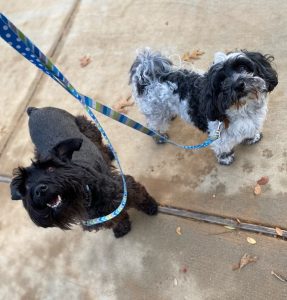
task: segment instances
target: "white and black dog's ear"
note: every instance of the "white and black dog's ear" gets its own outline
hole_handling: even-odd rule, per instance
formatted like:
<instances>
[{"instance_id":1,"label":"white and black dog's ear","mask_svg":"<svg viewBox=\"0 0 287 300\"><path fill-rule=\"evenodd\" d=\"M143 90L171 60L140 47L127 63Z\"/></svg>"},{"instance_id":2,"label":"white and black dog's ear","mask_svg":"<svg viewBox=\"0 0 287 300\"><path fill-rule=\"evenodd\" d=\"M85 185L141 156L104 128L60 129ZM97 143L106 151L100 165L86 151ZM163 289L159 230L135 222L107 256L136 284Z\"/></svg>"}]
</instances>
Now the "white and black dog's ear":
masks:
<instances>
[{"instance_id":1,"label":"white and black dog's ear","mask_svg":"<svg viewBox=\"0 0 287 300\"><path fill-rule=\"evenodd\" d=\"M205 82L201 89L200 112L206 116L208 120L213 121L220 120L218 121L223 121L225 117L226 110L230 107L232 99L229 95L223 92L221 87L222 81L221 76L219 72L221 68L220 64L216 63L216 64L212 65L208 72L205 75Z\"/></svg>"},{"instance_id":2,"label":"white and black dog's ear","mask_svg":"<svg viewBox=\"0 0 287 300\"><path fill-rule=\"evenodd\" d=\"M215 64L223 62L227 60L227 55L225 53L221 52L216 52L214 55L213 64Z\"/></svg>"},{"instance_id":3,"label":"white and black dog's ear","mask_svg":"<svg viewBox=\"0 0 287 300\"><path fill-rule=\"evenodd\" d=\"M74 151L79 151L82 145L83 141L83 139L79 138L70 138L72 139L67 139L59 143L51 150L51 154L56 157L63 161L69 161L73 158L72 157Z\"/></svg>"},{"instance_id":4,"label":"white and black dog's ear","mask_svg":"<svg viewBox=\"0 0 287 300\"><path fill-rule=\"evenodd\" d=\"M20 167L13 170L13 178L10 184L11 199L14 200L20 200L24 198L25 194L25 184L26 172L25 168Z\"/></svg>"},{"instance_id":5,"label":"white and black dog's ear","mask_svg":"<svg viewBox=\"0 0 287 300\"><path fill-rule=\"evenodd\" d=\"M277 86L278 82L278 76L276 71L272 66L271 64L274 59L274 57L270 55L264 55L258 52L251 52L244 50L241 51L254 63L254 71L255 69L254 75L263 78L266 83L267 88L268 92L270 92Z\"/></svg>"}]
</instances>

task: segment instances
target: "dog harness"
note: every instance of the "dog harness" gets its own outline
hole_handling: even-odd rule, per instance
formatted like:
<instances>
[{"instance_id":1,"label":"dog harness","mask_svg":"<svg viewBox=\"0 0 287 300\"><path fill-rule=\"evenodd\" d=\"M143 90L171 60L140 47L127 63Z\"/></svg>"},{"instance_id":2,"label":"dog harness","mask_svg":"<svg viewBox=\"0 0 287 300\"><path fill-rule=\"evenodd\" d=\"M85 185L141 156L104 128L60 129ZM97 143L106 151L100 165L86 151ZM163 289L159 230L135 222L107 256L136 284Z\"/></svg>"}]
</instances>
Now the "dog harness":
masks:
<instances>
[{"instance_id":1,"label":"dog harness","mask_svg":"<svg viewBox=\"0 0 287 300\"><path fill-rule=\"evenodd\" d=\"M116 210L108 215L102 217L89 220L82 222L86 226L91 226L105 222L119 215L125 206L127 201L127 190L125 178L116 152L113 147L108 137L91 109L95 110L119 122L139 131L152 137L158 136L163 141L181 148L188 150L194 150L206 147L216 140L220 137L221 127L222 123L219 122L217 130L209 134L208 138L201 144L191 146L187 145L181 145L168 139L168 138L150 129L122 114L113 110L109 107L78 92L67 79L51 61L50 59L46 57L34 43L26 36L11 22L0 12L0 34L2 39L3 39L12 47L33 64L56 81L82 104L87 112L106 141L109 147L113 153L121 174L123 185L123 197L121 203Z\"/></svg>"}]
</instances>

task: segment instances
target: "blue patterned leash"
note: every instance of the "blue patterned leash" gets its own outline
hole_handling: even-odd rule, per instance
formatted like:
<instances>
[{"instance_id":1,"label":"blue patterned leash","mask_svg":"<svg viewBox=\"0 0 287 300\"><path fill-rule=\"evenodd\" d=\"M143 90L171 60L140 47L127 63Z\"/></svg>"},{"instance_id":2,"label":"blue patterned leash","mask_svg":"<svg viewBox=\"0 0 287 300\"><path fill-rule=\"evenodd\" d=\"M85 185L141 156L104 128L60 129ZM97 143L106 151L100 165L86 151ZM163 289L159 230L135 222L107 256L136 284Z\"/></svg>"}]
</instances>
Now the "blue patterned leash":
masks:
<instances>
[{"instance_id":1,"label":"blue patterned leash","mask_svg":"<svg viewBox=\"0 0 287 300\"><path fill-rule=\"evenodd\" d=\"M216 140L220 137L221 127L222 123L220 121L217 128L214 132L210 133L208 138L202 143L194 146L182 145L170 140L166 137L148 128L133 120L125 115L115 111L103 104L77 92L75 88L71 84L58 69L22 32L2 14L0 12L0 19L2 24L4 24L0 29L1 37L20 53L20 54L24 56L44 72L53 78L84 105L89 107L117 121L152 137L156 136L167 143L168 143L187 150L194 150L206 147ZM5 31L3 28L4 25Z\"/></svg>"},{"instance_id":2,"label":"blue patterned leash","mask_svg":"<svg viewBox=\"0 0 287 300\"><path fill-rule=\"evenodd\" d=\"M202 143L198 145L191 146L178 144L155 132L122 114L117 112L106 106L88 97L77 92L77 91L59 70L40 50L31 40L27 37L11 22L0 12L0 34L2 38L23 56L45 73L51 77L56 81L79 101L85 108L87 112L93 120L111 149L119 166L123 182L124 192L123 198L119 207L115 211L108 215L103 217L90 220L84 222L85 225L89 226L107 221L116 216L120 213L126 204L127 196L127 191L125 179L116 153L109 139L93 113L90 109L91 108L105 115L152 137L157 136L166 142L187 150L193 150L203 148L208 146L220 137L221 123L219 123L217 130Z\"/></svg>"},{"instance_id":3,"label":"blue patterned leash","mask_svg":"<svg viewBox=\"0 0 287 300\"><path fill-rule=\"evenodd\" d=\"M105 216L88 220L82 222L83 225L90 226L106 222L114 218L121 213L125 206L127 201L127 188L125 178L116 152L102 127L93 113L85 102L85 97L77 92L63 75L41 51L14 25L2 14L0 12L0 36L9 44L27 59L48 75L54 79L82 103L88 113L95 123L98 129L106 141L114 156L119 168L122 179L123 187L123 196L120 205L111 213Z\"/></svg>"}]
</instances>

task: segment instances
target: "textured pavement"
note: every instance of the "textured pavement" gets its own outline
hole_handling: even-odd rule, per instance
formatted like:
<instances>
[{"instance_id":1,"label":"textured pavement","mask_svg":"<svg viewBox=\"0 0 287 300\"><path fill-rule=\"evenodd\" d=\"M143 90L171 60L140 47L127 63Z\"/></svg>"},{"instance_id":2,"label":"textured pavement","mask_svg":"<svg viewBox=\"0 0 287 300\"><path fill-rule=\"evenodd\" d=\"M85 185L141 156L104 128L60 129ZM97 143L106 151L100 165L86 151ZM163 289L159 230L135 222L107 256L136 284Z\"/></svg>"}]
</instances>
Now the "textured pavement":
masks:
<instances>
[{"instance_id":1,"label":"textured pavement","mask_svg":"<svg viewBox=\"0 0 287 300\"><path fill-rule=\"evenodd\" d=\"M230 167L218 166L210 149L193 152L181 150L169 145L161 147L155 145L151 139L102 116L99 118L118 153L125 172L134 176L145 185L152 195L161 203L218 215L234 217L247 221L287 228L286 210L287 182L287 135L284 125L286 121L286 101L287 61L286 54L287 18L287 2L281 1L234 1L95 1L48 1L45 5L39 1L0 1L1 10L48 55L79 91L110 105L130 94L128 71L138 48L149 46L170 56L176 63L183 52L200 49L206 53L190 67L205 70L212 61L214 52L238 49L256 50L274 55L280 83L270 97L269 114L263 130L264 138L258 145L236 149L236 162ZM45 230L34 226L19 203L10 201L7 185L1 184L2 216L0 226L1 270L5 270L0 277L0 294L5 299L210 299L287 299L287 286L270 274L272 270L287 275L285 252L286 242L252 234L258 244L251 246L246 241L247 233L234 232L216 235L226 229L216 226L160 215L152 219L136 212L132 213L133 231L122 240L114 240L111 232L84 233L77 229L71 232L62 232L56 229ZM22 58L4 42L0 41L1 106L0 115L0 174L11 174L12 169L20 164L29 164L33 151L28 131L25 107L30 106L56 106L74 113L83 113L81 106L61 87ZM184 144L196 144L206 138L202 133L176 119L169 133L173 139ZM232 267L245 252L258 256L260 260L240 271L232 271ZM269 176L270 182L257 197L253 195L253 187L260 176ZM84 68L80 67L79 58L90 54L92 62ZM135 106L127 114L136 120L143 121ZM180 225L183 231L181 237L174 231Z\"/></svg>"}]
</instances>

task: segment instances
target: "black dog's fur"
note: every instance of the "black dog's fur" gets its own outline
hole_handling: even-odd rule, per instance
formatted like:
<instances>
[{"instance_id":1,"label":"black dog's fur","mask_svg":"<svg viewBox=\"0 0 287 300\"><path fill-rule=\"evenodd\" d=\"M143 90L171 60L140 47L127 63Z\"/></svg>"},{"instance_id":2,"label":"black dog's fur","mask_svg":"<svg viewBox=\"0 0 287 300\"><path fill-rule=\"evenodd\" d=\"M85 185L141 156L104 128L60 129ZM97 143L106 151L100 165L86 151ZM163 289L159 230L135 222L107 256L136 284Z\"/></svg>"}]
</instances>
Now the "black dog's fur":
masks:
<instances>
[{"instance_id":1,"label":"black dog's fur","mask_svg":"<svg viewBox=\"0 0 287 300\"><path fill-rule=\"evenodd\" d=\"M70 229L72 224L77 224L83 221L107 215L116 209L120 204L123 193L123 186L121 177L112 165L113 153L103 144L101 135L94 125L83 116L75 117L63 110L48 107L39 109L33 108L28 108L30 135L35 146L36 160L27 168L20 167L14 170L14 175L11 185L11 193L13 201L22 199L25 208L35 224L42 227L58 227L62 229ZM128 215L126 211L129 207L133 207L149 215L157 214L157 204L142 185L138 183L130 176L126 176L128 194L127 205L120 215L109 221L98 225L88 226L82 225L84 230L96 230L102 228L113 228L115 237L120 237L129 232L131 227Z\"/></svg>"}]
</instances>

